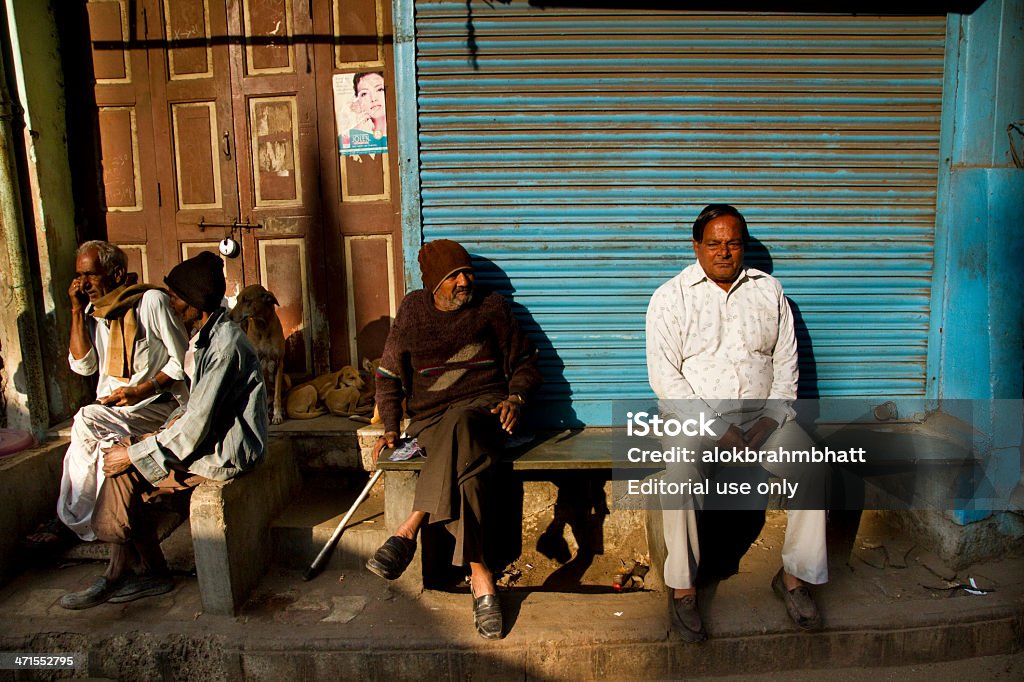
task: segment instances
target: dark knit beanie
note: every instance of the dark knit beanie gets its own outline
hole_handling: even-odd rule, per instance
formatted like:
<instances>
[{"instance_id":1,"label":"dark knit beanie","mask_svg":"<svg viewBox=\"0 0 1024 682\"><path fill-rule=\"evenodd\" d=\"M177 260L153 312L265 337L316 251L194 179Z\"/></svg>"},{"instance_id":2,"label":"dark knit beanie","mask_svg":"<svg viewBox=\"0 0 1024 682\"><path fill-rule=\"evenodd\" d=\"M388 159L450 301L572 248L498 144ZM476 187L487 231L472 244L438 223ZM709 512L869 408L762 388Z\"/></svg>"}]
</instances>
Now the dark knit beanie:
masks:
<instances>
[{"instance_id":1,"label":"dark knit beanie","mask_svg":"<svg viewBox=\"0 0 1024 682\"><path fill-rule=\"evenodd\" d=\"M226 284L223 272L223 260L212 252L204 251L195 256L182 262L173 268L164 279L165 284L180 298L190 305L205 312L212 312L221 306L226 289Z\"/></svg>"},{"instance_id":2,"label":"dark knit beanie","mask_svg":"<svg viewBox=\"0 0 1024 682\"><path fill-rule=\"evenodd\" d=\"M445 239L425 243L420 250L418 257L424 288L433 294L448 276L460 270L473 268L470 255L461 245L454 241Z\"/></svg>"}]
</instances>

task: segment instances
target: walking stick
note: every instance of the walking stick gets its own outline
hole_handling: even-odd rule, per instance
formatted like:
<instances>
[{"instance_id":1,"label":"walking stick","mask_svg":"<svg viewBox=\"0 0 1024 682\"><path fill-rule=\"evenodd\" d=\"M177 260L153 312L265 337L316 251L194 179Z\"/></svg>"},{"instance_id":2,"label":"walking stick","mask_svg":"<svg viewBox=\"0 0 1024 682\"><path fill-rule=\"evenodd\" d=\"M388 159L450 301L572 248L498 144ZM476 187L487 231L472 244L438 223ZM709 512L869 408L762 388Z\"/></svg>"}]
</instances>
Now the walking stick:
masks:
<instances>
[{"instance_id":1,"label":"walking stick","mask_svg":"<svg viewBox=\"0 0 1024 682\"><path fill-rule=\"evenodd\" d=\"M348 522L358 507L366 498L374 485L384 472L378 469L372 476L341 521L332 535L315 559L303 575L303 580L308 581L320 573L341 536Z\"/></svg>"}]
</instances>

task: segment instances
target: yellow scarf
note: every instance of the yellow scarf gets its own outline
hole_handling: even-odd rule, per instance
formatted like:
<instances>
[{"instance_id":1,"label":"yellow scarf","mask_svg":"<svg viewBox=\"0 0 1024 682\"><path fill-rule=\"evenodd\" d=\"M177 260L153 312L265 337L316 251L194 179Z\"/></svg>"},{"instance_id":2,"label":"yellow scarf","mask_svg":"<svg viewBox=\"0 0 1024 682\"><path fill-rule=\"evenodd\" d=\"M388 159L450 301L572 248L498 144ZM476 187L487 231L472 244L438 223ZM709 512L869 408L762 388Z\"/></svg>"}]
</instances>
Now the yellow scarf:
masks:
<instances>
[{"instance_id":1,"label":"yellow scarf","mask_svg":"<svg viewBox=\"0 0 1024 682\"><path fill-rule=\"evenodd\" d=\"M125 283L94 302L92 315L97 318L108 320L110 333L106 355L105 370L109 376L127 380L133 375L134 346L138 328L135 308L136 304L147 290L160 288L149 284L129 284Z\"/></svg>"}]
</instances>

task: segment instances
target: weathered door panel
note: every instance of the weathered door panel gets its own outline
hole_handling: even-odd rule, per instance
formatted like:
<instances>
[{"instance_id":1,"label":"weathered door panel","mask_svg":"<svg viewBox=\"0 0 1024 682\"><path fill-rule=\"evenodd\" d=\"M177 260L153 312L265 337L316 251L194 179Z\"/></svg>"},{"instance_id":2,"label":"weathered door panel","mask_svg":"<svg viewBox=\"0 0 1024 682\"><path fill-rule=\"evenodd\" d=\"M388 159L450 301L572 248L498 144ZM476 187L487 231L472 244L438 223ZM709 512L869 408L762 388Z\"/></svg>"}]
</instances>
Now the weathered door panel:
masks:
<instances>
[{"instance_id":1,"label":"weathered door panel","mask_svg":"<svg viewBox=\"0 0 1024 682\"><path fill-rule=\"evenodd\" d=\"M168 270L198 248L213 249L222 236L220 229L212 231L204 225L232 223L239 215L237 178L230 83L229 48L222 39L227 33L227 18L223 3L218 0L164 0L151 4L150 30L155 49L151 51L152 68L150 74L154 96L154 132L164 151L158 158L161 205L161 224L167 257L163 270ZM228 296L238 293L230 286Z\"/></svg>"},{"instance_id":2,"label":"weathered door panel","mask_svg":"<svg viewBox=\"0 0 1024 682\"><path fill-rule=\"evenodd\" d=\"M232 34L242 37L231 45L232 72L231 87L234 134L238 141L237 156L241 221L262 226L242 234L246 282L262 284L275 293L285 334L288 370L302 374L327 371L327 340L322 281L320 200L316 169L320 150L317 127L317 102L310 42L294 38L313 34L309 3L290 0L240 0L228 4Z\"/></svg>"},{"instance_id":3,"label":"weathered door panel","mask_svg":"<svg viewBox=\"0 0 1024 682\"><path fill-rule=\"evenodd\" d=\"M322 153L319 166L325 224L324 259L327 282L329 323L331 328L331 361L333 366L379 356L397 304L401 267L401 227L398 176L397 132L395 110L391 7L389 0L331 0L315 4L314 33L330 37L315 44L317 89L320 104L319 127ZM385 77L388 153L339 156L338 108L350 96L354 74L378 72Z\"/></svg>"},{"instance_id":4,"label":"weathered door panel","mask_svg":"<svg viewBox=\"0 0 1024 682\"><path fill-rule=\"evenodd\" d=\"M398 195L391 182L397 175L397 153L340 157L334 102L335 74L352 82L353 74L372 70L382 75L390 93L393 84L388 0L91 0L88 6L94 62L105 202L103 209L109 238L126 249L132 265L146 281L158 281L177 263L204 250L216 252L219 240L232 235L243 244L240 257L224 260L230 298L247 284L261 283L276 294L287 339L287 371L304 375L379 354L395 308L401 261ZM395 152L394 100L387 96L391 151Z\"/></svg>"},{"instance_id":5,"label":"weathered door panel","mask_svg":"<svg viewBox=\"0 0 1024 682\"><path fill-rule=\"evenodd\" d=\"M133 270L146 279L154 262L159 266L163 257L160 235L156 160L157 152L153 134L152 101L149 80L149 54L139 41L145 24L142 10L126 0L93 0L87 6L95 78L96 122L98 130L103 194L100 205L105 209L108 238L125 247Z\"/></svg>"}]
</instances>

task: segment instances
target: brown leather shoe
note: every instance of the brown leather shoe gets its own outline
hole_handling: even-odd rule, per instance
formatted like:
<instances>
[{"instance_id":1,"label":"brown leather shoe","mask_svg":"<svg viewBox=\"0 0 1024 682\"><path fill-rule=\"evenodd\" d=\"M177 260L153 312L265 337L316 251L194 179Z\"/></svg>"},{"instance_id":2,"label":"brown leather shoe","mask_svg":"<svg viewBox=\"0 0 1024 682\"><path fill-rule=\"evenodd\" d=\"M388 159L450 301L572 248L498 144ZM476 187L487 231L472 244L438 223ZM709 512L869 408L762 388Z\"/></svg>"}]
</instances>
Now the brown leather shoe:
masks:
<instances>
[{"instance_id":1,"label":"brown leather shoe","mask_svg":"<svg viewBox=\"0 0 1024 682\"><path fill-rule=\"evenodd\" d=\"M686 595L681 598L671 600L671 606L672 620L674 628L685 641L693 643L701 642L707 640L707 633L702 622L695 595Z\"/></svg>"},{"instance_id":2,"label":"brown leather shoe","mask_svg":"<svg viewBox=\"0 0 1024 682\"><path fill-rule=\"evenodd\" d=\"M780 568L772 581L772 589L783 601L791 618L798 627L806 631L820 630L823 621L820 613L807 587L802 585L792 590L786 589L783 577L784 569Z\"/></svg>"}]
</instances>

